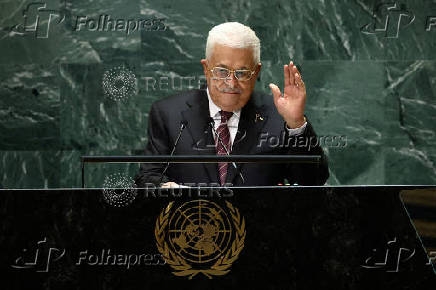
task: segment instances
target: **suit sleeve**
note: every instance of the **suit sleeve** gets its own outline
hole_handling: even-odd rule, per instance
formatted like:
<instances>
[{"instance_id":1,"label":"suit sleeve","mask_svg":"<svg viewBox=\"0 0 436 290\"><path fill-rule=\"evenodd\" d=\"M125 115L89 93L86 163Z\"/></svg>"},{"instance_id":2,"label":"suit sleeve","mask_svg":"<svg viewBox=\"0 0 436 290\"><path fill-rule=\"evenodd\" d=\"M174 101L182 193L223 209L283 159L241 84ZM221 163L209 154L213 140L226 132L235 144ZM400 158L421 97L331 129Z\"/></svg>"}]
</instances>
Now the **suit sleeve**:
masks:
<instances>
[{"instance_id":1,"label":"suit sleeve","mask_svg":"<svg viewBox=\"0 0 436 290\"><path fill-rule=\"evenodd\" d=\"M328 161L319 143L319 140L312 126L308 120L307 125L303 133L298 135L287 135L288 145L286 149L287 150L286 154L293 155L320 155L321 159L320 163L299 163L289 164L286 166L287 178L290 184L307 185L324 185L329 176ZM287 131L285 126L285 133Z\"/></svg>"},{"instance_id":2,"label":"suit sleeve","mask_svg":"<svg viewBox=\"0 0 436 290\"><path fill-rule=\"evenodd\" d=\"M169 135L160 111L157 105L154 103L151 108L149 116L147 135L148 133L148 141L143 155L165 155L170 153L169 143ZM162 184L163 183L170 181L168 177L162 174L166 164L164 163L142 163L139 172L135 177L135 183L137 187L147 187L147 184L153 183L153 184L158 186L162 176Z\"/></svg>"}]
</instances>

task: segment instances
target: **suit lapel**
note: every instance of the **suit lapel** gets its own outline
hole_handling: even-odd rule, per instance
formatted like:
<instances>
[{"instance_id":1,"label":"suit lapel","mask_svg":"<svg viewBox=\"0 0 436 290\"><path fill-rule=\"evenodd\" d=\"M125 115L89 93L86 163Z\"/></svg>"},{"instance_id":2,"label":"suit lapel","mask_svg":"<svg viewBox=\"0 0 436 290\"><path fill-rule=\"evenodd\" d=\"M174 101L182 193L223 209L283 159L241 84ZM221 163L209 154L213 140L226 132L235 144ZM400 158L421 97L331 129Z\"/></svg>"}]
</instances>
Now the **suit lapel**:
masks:
<instances>
[{"instance_id":1,"label":"suit lapel","mask_svg":"<svg viewBox=\"0 0 436 290\"><path fill-rule=\"evenodd\" d=\"M207 92L203 89L190 100L185 103L189 107L182 112L182 116L187 122L187 129L193 139L192 148L194 154L205 155L216 155L216 150L212 131L208 124L210 116ZM255 96L253 94L247 104L242 108L237 133L234 140L231 155L249 154L252 153L257 145L261 131L265 124L268 118L263 109L255 104ZM219 184L218 167L218 163L202 163L208 175L210 182ZM237 173L233 166L229 163L226 182L235 184L235 181L239 178ZM244 163L239 163L238 166L242 171L244 167Z\"/></svg>"},{"instance_id":2,"label":"suit lapel","mask_svg":"<svg viewBox=\"0 0 436 290\"><path fill-rule=\"evenodd\" d=\"M255 104L254 94L253 94L247 104L242 108L236 136L233 143L231 155L237 155L252 154L252 153L257 145L261 131L268 118L263 109ZM234 183L239 178L240 178L233 166L229 163L226 181L228 183ZM243 171L244 163L240 163L236 165Z\"/></svg>"},{"instance_id":3,"label":"suit lapel","mask_svg":"<svg viewBox=\"0 0 436 290\"><path fill-rule=\"evenodd\" d=\"M206 90L200 90L199 93L190 100L186 102L188 108L182 112L182 116L187 122L187 128L193 140L192 147L194 154L205 155L215 155L216 153L212 131L208 124L208 121L210 117L208 99ZM219 183L218 174L218 168L217 163L202 163L208 175L210 182Z\"/></svg>"}]
</instances>

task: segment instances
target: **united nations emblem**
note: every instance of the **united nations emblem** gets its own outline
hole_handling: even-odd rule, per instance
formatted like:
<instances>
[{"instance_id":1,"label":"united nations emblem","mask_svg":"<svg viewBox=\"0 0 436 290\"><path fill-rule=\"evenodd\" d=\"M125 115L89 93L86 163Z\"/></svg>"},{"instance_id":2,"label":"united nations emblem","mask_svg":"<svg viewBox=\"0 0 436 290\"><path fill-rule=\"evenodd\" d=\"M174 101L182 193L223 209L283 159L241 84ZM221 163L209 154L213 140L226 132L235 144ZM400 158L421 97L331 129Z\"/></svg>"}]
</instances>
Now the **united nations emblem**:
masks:
<instances>
[{"instance_id":1,"label":"united nations emblem","mask_svg":"<svg viewBox=\"0 0 436 290\"><path fill-rule=\"evenodd\" d=\"M166 208L161 213L156 221L155 233L157 248L167 263L175 270L173 274L180 276L187 276L190 280L200 272L210 278L228 273L232 264L238 257L243 248L246 234L244 218L240 216L238 209L234 207L227 200L225 210L212 201L204 200L195 200L186 202L177 208L173 207L174 202L170 202Z\"/></svg>"}]
</instances>

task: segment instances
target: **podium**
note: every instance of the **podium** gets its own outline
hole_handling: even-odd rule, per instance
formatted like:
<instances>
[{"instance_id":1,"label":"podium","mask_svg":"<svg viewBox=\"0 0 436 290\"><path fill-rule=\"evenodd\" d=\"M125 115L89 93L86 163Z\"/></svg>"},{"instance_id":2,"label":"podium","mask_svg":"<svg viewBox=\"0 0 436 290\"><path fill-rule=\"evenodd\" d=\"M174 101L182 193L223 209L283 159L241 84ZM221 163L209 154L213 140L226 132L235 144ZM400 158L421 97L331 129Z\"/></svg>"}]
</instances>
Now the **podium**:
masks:
<instances>
[{"instance_id":1,"label":"podium","mask_svg":"<svg viewBox=\"0 0 436 290\"><path fill-rule=\"evenodd\" d=\"M355 186L324 187L312 186L302 187L283 186L279 187L261 187L146 189L60 189L38 190L0 190L1 236L0 266L5 274L1 289L274 289L423 289L436 284L436 276L431 262L400 197L400 192L405 189L427 189L436 190L436 186ZM225 257L207 264L205 270L196 270L197 255L186 250L183 245L192 243L204 261L209 253L220 251ZM227 212L227 221L233 228L226 226L225 219L218 216ZM167 261L162 253L165 249L172 260ZM124 196L123 204L113 199ZM225 235L239 237L225 241ZM166 241L159 240L163 234L168 234ZM198 222L202 215L210 220ZM180 226L179 233L173 226Z\"/></svg>"}]
</instances>

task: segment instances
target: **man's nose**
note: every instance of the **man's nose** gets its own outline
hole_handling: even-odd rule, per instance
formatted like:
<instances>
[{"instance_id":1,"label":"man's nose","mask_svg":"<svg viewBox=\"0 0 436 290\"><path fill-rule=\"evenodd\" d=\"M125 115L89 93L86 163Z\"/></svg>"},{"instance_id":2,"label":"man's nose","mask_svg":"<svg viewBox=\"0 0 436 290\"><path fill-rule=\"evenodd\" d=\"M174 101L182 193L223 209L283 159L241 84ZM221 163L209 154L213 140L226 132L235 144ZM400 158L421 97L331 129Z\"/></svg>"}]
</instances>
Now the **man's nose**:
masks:
<instances>
[{"instance_id":1,"label":"man's nose","mask_svg":"<svg viewBox=\"0 0 436 290\"><path fill-rule=\"evenodd\" d=\"M228 86L232 88L234 88L237 84L238 80L236 78L234 74L234 72L232 72L229 77L226 78L225 81Z\"/></svg>"}]
</instances>

